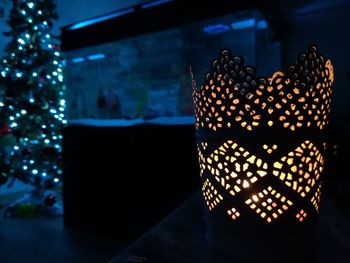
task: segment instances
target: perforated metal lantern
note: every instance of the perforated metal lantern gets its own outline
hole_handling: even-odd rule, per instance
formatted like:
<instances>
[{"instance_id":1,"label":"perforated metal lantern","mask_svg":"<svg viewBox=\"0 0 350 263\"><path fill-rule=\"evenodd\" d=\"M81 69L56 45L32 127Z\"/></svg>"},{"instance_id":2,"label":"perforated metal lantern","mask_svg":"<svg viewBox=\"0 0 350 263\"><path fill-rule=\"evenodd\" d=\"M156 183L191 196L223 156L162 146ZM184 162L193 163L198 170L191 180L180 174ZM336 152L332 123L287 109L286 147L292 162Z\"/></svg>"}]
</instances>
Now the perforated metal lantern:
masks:
<instances>
[{"instance_id":1,"label":"perforated metal lantern","mask_svg":"<svg viewBox=\"0 0 350 263\"><path fill-rule=\"evenodd\" d=\"M327 126L331 100L332 86L334 79L332 62L320 54L316 46L311 46L306 53L301 54L298 58L296 64L290 65L285 72L275 72L271 78L257 77L255 68L245 65L242 57L233 55L229 50L223 50L220 57L213 62L211 71L205 77L204 84L197 86L192 73L193 93L195 112L195 121L203 196L208 209L207 224L209 241L219 248L231 252L239 257L270 260L297 253L293 250L305 245L310 250L313 244L314 224L319 211L325 146L325 130Z\"/></svg>"}]
</instances>

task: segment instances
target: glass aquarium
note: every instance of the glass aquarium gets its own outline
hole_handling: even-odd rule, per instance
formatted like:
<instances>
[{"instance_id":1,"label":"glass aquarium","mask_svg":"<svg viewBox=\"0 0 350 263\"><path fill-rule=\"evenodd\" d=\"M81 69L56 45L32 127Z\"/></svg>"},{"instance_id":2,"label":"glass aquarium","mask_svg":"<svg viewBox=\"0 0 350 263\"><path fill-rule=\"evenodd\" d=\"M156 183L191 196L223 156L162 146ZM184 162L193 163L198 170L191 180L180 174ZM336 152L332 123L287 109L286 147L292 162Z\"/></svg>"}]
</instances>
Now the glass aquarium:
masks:
<instances>
[{"instance_id":1,"label":"glass aquarium","mask_svg":"<svg viewBox=\"0 0 350 263\"><path fill-rule=\"evenodd\" d=\"M190 66L196 76L204 76L211 66L209 61L218 57L222 49L228 48L235 54L243 56L247 64L258 68L258 75L269 76L280 67L280 44L273 37L273 32L268 23L258 11L252 10L197 22L162 31L154 32L98 45L66 52L66 68L65 72L67 103L67 112L69 120L78 119L125 119L188 116L193 115L192 89L189 71ZM202 83L202 79L197 79L198 83Z\"/></svg>"}]
</instances>

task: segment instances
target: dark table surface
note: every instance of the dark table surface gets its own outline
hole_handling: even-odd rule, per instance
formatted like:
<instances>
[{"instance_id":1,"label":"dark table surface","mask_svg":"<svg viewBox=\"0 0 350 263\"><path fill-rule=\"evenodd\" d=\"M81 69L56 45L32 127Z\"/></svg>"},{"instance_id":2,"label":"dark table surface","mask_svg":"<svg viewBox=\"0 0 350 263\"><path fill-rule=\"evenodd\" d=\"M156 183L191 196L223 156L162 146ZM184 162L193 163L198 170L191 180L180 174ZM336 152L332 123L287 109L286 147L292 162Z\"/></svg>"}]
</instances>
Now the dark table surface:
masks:
<instances>
[{"instance_id":1,"label":"dark table surface","mask_svg":"<svg viewBox=\"0 0 350 263\"><path fill-rule=\"evenodd\" d=\"M201 193L197 192L181 206L135 242L125 250L111 260L110 263L150 262L155 263L165 263L198 262L202 263L213 262L253 262L228 257L217 251L210 248L206 241L205 232L205 226L203 216L203 205ZM321 211L318 222L317 231L316 257L314 262L321 263L328 263L332 262L343 263L350 263L350 224L342 210L333 199L323 198L321 206ZM286 262L285 259L280 262Z\"/></svg>"}]
</instances>

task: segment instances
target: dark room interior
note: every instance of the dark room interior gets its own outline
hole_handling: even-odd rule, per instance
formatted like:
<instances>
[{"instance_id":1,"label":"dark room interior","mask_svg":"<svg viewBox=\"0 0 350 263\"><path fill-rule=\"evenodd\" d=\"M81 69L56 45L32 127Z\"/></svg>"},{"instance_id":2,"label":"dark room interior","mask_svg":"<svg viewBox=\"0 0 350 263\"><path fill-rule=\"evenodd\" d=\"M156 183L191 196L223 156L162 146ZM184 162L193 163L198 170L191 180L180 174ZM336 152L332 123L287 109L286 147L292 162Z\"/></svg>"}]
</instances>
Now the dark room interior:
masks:
<instances>
[{"instance_id":1,"label":"dark room interior","mask_svg":"<svg viewBox=\"0 0 350 263\"><path fill-rule=\"evenodd\" d=\"M30 262L105 263L147 262L152 263L239 263L350 262L350 180L347 163L350 159L350 58L349 54L350 0L249 1L139 0L0 0L0 263Z\"/></svg>"}]
</instances>

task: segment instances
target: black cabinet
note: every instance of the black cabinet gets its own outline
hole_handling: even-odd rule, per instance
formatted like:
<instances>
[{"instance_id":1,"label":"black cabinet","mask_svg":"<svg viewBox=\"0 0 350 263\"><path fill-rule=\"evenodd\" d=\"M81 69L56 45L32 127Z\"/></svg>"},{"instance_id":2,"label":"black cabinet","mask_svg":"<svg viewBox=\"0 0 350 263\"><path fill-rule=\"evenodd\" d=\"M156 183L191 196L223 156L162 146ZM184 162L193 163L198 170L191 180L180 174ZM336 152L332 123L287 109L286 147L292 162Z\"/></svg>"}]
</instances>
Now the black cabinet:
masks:
<instances>
[{"instance_id":1,"label":"black cabinet","mask_svg":"<svg viewBox=\"0 0 350 263\"><path fill-rule=\"evenodd\" d=\"M198 164L195 141L195 129L193 125L139 125L123 127L100 127L76 125L67 126L64 130L63 154L64 164L64 222L66 227L75 228L110 236L124 242L131 242L173 210L199 188Z\"/></svg>"}]
</instances>

